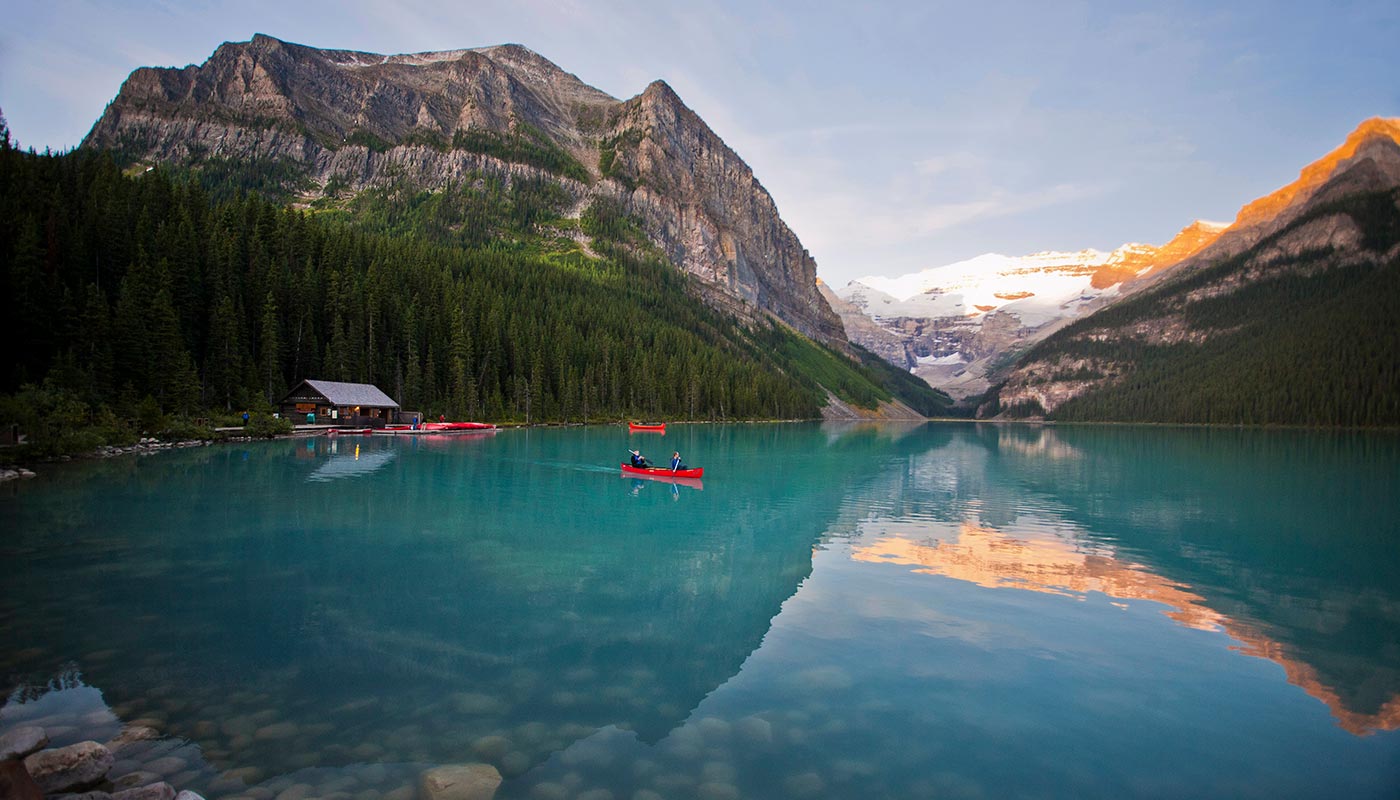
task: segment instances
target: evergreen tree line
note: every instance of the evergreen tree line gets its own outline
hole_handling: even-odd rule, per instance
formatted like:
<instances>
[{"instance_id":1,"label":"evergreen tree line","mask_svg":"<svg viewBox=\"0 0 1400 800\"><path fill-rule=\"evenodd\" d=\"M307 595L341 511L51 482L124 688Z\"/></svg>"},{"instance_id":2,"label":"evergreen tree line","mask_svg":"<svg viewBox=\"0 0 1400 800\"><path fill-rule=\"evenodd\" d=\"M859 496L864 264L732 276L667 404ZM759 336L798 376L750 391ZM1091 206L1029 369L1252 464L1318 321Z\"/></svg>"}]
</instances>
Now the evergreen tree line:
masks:
<instances>
[{"instance_id":1,"label":"evergreen tree line","mask_svg":"<svg viewBox=\"0 0 1400 800\"><path fill-rule=\"evenodd\" d=\"M1400 259L1382 257L1400 242L1400 191L1357 194L1313 211L1250 251L1081 320L1031 349L1026 360L1046 362L1058 355L1131 365L1124 376L1059 406L1048 417L1061 420L1343 426L1400 426L1400 282ZM1354 259L1339 267L1331 250L1308 252L1269 266L1269 275L1237 290L1184 305L1181 298L1190 291L1215 284L1247 266L1251 259L1275 240L1316 219L1335 213L1348 214L1362 230L1363 246L1377 256L1370 260ZM1102 340L1084 335L1095 329L1120 327L1180 312L1192 329L1210 332L1202 344L1155 345L1124 337ZM1057 378L1097 378L1097 374L1053 376ZM1043 409L1026 407L1023 414L1043 413Z\"/></svg>"},{"instance_id":2,"label":"evergreen tree line","mask_svg":"<svg viewBox=\"0 0 1400 800\"><path fill-rule=\"evenodd\" d=\"M806 418L818 415L826 390L784 351L838 371L867 404L887 396L875 374L778 326L752 332L697 302L686 292L686 278L661 259L606 235L627 227L605 212L593 211L603 259L548 251L527 232L546 216L539 209L548 186L480 184L441 194L372 199L348 211L351 221L285 207L251 193L216 202L197 180L177 180L159 169L126 176L107 154L80 151L56 156L19 152L0 132L0 257L4 264L6 356L0 366L0 392L41 383L71 393L89 406L134 418L143 402L177 415L267 407L303 377L375 383L406 408L437 416L505 421L593 421L641 416L674 419ZM400 204L412 202L422 208L405 215ZM476 198L469 208L454 207L463 197Z\"/></svg>"}]
</instances>

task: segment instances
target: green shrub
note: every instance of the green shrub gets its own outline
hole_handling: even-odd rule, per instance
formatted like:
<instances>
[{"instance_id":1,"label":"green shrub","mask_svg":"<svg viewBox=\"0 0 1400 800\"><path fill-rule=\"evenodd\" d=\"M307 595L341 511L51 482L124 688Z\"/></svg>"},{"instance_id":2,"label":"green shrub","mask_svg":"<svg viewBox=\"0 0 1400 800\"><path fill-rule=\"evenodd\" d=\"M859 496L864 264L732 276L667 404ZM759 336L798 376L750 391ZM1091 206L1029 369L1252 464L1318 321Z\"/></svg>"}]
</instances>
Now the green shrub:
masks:
<instances>
[{"instance_id":1,"label":"green shrub","mask_svg":"<svg viewBox=\"0 0 1400 800\"><path fill-rule=\"evenodd\" d=\"M256 414L251 416L249 422L245 427L245 433L255 438L271 438L277 436L290 434L293 430L293 424L289 420L264 414Z\"/></svg>"},{"instance_id":2,"label":"green shrub","mask_svg":"<svg viewBox=\"0 0 1400 800\"><path fill-rule=\"evenodd\" d=\"M192 419L177 417L168 420L166 425L157 436L163 440L172 441L208 440L214 439L214 432L211 426L196 424Z\"/></svg>"},{"instance_id":3,"label":"green shrub","mask_svg":"<svg viewBox=\"0 0 1400 800\"><path fill-rule=\"evenodd\" d=\"M13 395L0 397L0 425L8 427L14 424L25 438L25 445L6 450L6 460L12 462L59 456L89 453L105 445L123 446L135 441L135 434L105 407L94 413L71 392L46 383L42 386L26 385Z\"/></svg>"}]
</instances>

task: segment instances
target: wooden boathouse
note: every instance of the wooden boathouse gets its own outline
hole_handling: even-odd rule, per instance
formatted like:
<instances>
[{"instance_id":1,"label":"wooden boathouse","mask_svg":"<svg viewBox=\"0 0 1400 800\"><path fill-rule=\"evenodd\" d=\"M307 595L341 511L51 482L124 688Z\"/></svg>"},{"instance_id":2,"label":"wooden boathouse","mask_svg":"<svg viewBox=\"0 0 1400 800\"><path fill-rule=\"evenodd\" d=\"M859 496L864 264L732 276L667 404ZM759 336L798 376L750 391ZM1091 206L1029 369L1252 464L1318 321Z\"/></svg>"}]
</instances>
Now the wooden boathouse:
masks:
<instances>
[{"instance_id":1,"label":"wooden boathouse","mask_svg":"<svg viewBox=\"0 0 1400 800\"><path fill-rule=\"evenodd\" d=\"M400 405L373 384L367 384L305 379L292 389L279 403L279 411L282 417L298 423L307 422L355 427L380 427L397 421Z\"/></svg>"}]
</instances>

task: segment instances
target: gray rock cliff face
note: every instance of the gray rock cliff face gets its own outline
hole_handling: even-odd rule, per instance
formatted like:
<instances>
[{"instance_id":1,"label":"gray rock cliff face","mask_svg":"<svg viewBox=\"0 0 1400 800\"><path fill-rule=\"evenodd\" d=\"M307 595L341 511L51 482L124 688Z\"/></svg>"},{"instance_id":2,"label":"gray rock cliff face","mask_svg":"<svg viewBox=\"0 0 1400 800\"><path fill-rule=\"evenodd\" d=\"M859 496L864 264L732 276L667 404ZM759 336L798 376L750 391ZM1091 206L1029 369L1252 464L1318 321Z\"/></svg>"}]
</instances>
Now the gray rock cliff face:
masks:
<instances>
[{"instance_id":1,"label":"gray rock cliff face","mask_svg":"<svg viewBox=\"0 0 1400 800\"><path fill-rule=\"evenodd\" d=\"M804 334L839 348L847 346L841 323L817 290L814 262L744 161L660 80L639 95L622 102L590 86L519 44L399 56L317 49L258 35L249 42L224 44L202 65L179 68L141 68L133 72L84 141L84 147L108 148L135 162L197 165L212 159L293 163L306 171L311 188L303 190L303 201L323 196L330 183L351 191L403 182L432 191L477 174L556 180L574 199L577 214L596 196L616 200L641 221L644 232L679 268L692 275L707 302L753 321L769 313ZM582 167L566 175L456 146L454 136L475 133L523 136L568 154Z\"/></svg>"}]
</instances>

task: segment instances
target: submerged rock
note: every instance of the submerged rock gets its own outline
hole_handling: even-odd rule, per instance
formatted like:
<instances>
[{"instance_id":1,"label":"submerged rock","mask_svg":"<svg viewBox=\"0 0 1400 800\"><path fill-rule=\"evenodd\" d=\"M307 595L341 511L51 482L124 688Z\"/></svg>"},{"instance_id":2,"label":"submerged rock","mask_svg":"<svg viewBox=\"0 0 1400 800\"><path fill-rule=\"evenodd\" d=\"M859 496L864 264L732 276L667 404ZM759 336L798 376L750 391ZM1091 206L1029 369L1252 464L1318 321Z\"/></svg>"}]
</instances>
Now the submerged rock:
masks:
<instances>
[{"instance_id":1,"label":"submerged rock","mask_svg":"<svg viewBox=\"0 0 1400 800\"><path fill-rule=\"evenodd\" d=\"M825 782L820 775L814 772L805 772L787 777L784 782L784 787L790 796L799 797L812 797L821 793L825 788Z\"/></svg>"},{"instance_id":2,"label":"submerged rock","mask_svg":"<svg viewBox=\"0 0 1400 800\"><path fill-rule=\"evenodd\" d=\"M469 715L482 715L501 714L509 709L509 704L493 696L480 693L473 693L459 692L453 694L451 699L454 709L459 713Z\"/></svg>"},{"instance_id":3,"label":"submerged rock","mask_svg":"<svg viewBox=\"0 0 1400 800\"><path fill-rule=\"evenodd\" d=\"M182 790L175 796L174 800L204 800L206 799L199 794L189 790Z\"/></svg>"},{"instance_id":4,"label":"submerged rock","mask_svg":"<svg viewBox=\"0 0 1400 800\"><path fill-rule=\"evenodd\" d=\"M118 789L125 789L139 787L158 782L163 778L161 774L143 770L137 770L128 772L112 780L113 785Z\"/></svg>"},{"instance_id":5,"label":"submerged rock","mask_svg":"<svg viewBox=\"0 0 1400 800\"><path fill-rule=\"evenodd\" d=\"M748 716L738 721L734 727L739 737L748 744L771 744L773 740L772 726L768 720L757 716Z\"/></svg>"},{"instance_id":6,"label":"submerged rock","mask_svg":"<svg viewBox=\"0 0 1400 800\"><path fill-rule=\"evenodd\" d=\"M143 725L128 725L115 737L108 742L106 746L112 751L116 752L133 743L158 739L161 735L155 728Z\"/></svg>"},{"instance_id":7,"label":"submerged rock","mask_svg":"<svg viewBox=\"0 0 1400 800\"><path fill-rule=\"evenodd\" d=\"M521 775L528 771L532 765L530 757L524 753L519 751L512 751L505 754L500 760L501 768L506 775L513 777Z\"/></svg>"},{"instance_id":8,"label":"submerged rock","mask_svg":"<svg viewBox=\"0 0 1400 800\"><path fill-rule=\"evenodd\" d=\"M253 738L258 741L279 740L295 737L299 733L299 729L296 724L288 722L281 722L267 725L256 730Z\"/></svg>"},{"instance_id":9,"label":"submerged rock","mask_svg":"<svg viewBox=\"0 0 1400 800\"><path fill-rule=\"evenodd\" d=\"M511 750L511 742L501 735L488 735L476 739L472 744L473 751L481 758L492 760L498 760Z\"/></svg>"},{"instance_id":10,"label":"submerged rock","mask_svg":"<svg viewBox=\"0 0 1400 800\"><path fill-rule=\"evenodd\" d=\"M146 762L145 769L157 773L164 776L171 775L184 771L187 767L187 763L183 758L173 755L169 755Z\"/></svg>"},{"instance_id":11,"label":"submerged rock","mask_svg":"<svg viewBox=\"0 0 1400 800\"><path fill-rule=\"evenodd\" d=\"M447 765L425 771L420 777L420 793L423 800L492 800L503 778L494 766L477 763L463 765Z\"/></svg>"},{"instance_id":12,"label":"submerged rock","mask_svg":"<svg viewBox=\"0 0 1400 800\"><path fill-rule=\"evenodd\" d=\"M741 794L735 785L722 782L707 782L701 784L697 790L697 796L702 800L739 800Z\"/></svg>"},{"instance_id":13,"label":"submerged rock","mask_svg":"<svg viewBox=\"0 0 1400 800\"><path fill-rule=\"evenodd\" d=\"M109 793L104 791L87 791L89 792L53 795L49 795L46 800L112 800L113 796Z\"/></svg>"},{"instance_id":14,"label":"submerged rock","mask_svg":"<svg viewBox=\"0 0 1400 800\"><path fill-rule=\"evenodd\" d=\"M112 800L174 800L176 793L172 786L164 781L117 792L112 795Z\"/></svg>"},{"instance_id":15,"label":"submerged rock","mask_svg":"<svg viewBox=\"0 0 1400 800\"><path fill-rule=\"evenodd\" d=\"M85 741L63 748L41 751L31 755L24 760L24 766L45 794L57 794L77 791L91 787L102 781L111 767L114 760L111 752L103 745L93 741Z\"/></svg>"},{"instance_id":16,"label":"submerged rock","mask_svg":"<svg viewBox=\"0 0 1400 800\"><path fill-rule=\"evenodd\" d=\"M530 795L533 800L565 800L568 796L569 792L567 788L559 783L547 782L541 782L532 787Z\"/></svg>"},{"instance_id":17,"label":"submerged rock","mask_svg":"<svg viewBox=\"0 0 1400 800\"><path fill-rule=\"evenodd\" d=\"M297 783L283 790L276 796L276 800L302 800L315 792L315 787L309 784L303 783Z\"/></svg>"}]
</instances>

